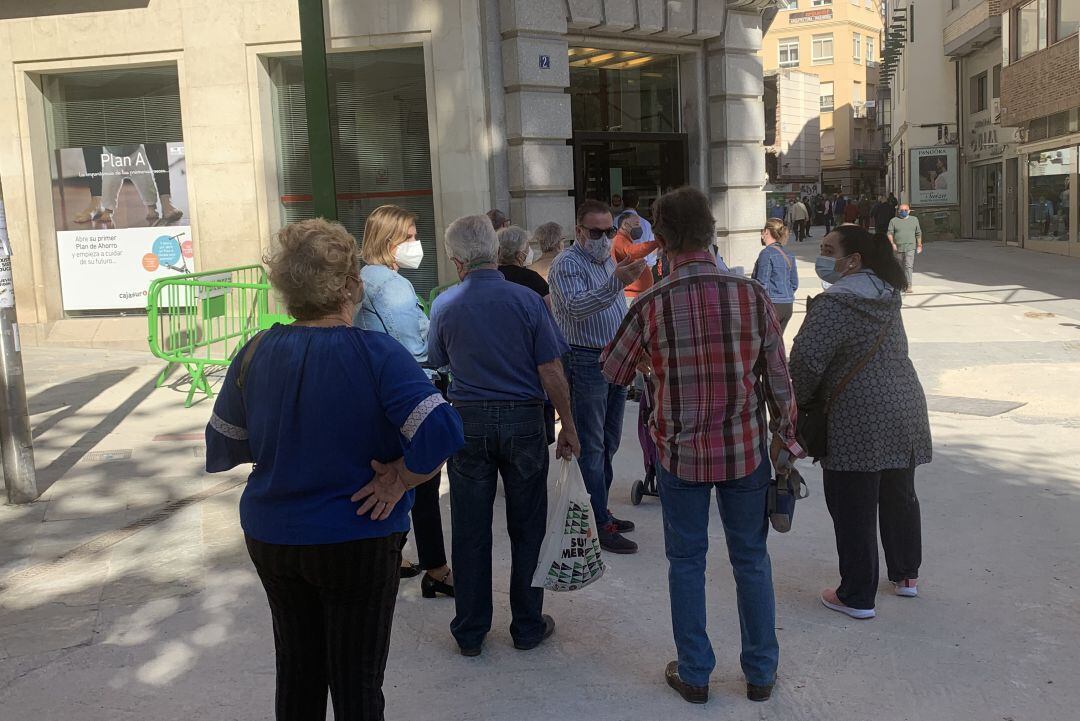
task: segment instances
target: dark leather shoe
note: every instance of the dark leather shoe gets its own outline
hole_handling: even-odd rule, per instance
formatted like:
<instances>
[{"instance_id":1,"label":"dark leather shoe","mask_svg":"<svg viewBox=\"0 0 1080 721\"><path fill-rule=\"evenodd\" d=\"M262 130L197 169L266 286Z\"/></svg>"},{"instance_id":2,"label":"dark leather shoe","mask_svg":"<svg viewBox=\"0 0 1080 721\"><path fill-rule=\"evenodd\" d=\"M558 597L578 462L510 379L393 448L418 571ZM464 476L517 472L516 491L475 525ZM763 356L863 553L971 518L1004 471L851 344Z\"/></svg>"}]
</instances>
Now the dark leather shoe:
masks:
<instances>
[{"instance_id":1,"label":"dark leather shoe","mask_svg":"<svg viewBox=\"0 0 1080 721\"><path fill-rule=\"evenodd\" d=\"M481 653L481 647L470 648L460 647L459 649L462 656L467 657L478 657Z\"/></svg>"},{"instance_id":2,"label":"dark leather shoe","mask_svg":"<svg viewBox=\"0 0 1080 721\"><path fill-rule=\"evenodd\" d=\"M529 643L520 643L515 641L514 646L516 649L525 651L534 649L553 635L555 627L555 623L551 615L543 614L544 630L541 638L535 642Z\"/></svg>"},{"instance_id":3,"label":"dark leather shoe","mask_svg":"<svg viewBox=\"0 0 1080 721\"><path fill-rule=\"evenodd\" d=\"M421 574L422 570L416 565L406 561L407 565L400 566L399 573L399 579L408 579L413 578Z\"/></svg>"},{"instance_id":4,"label":"dark leather shoe","mask_svg":"<svg viewBox=\"0 0 1080 721\"><path fill-rule=\"evenodd\" d=\"M609 512L610 522L614 524L615 528L618 533L626 533L633 532L636 527L632 521L622 520L615 517Z\"/></svg>"},{"instance_id":5,"label":"dark leather shoe","mask_svg":"<svg viewBox=\"0 0 1080 721\"><path fill-rule=\"evenodd\" d=\"M746 695L749 700L757 702L762 702L770 699L773 688L773 684L763 686L747 683L747 688Z\"/></svg>"},{"instance_id":6,"label":"dark leather shoe","mask_svg":"<svg viewBox=\"0 0 1080 721\"><path fill-rule=\"evenodd\" d=\"M704 704L708 701L709 693L709 689L708 685L701 687L692 686L684 682L680 677L678 673L678 661L671 661L667 666L665 672L665 677L668 685L679 693L685 701L697 704Z\"/></svg>"},{"instance_id":7,"label":"dark leather shoe","mask_svg":"<svg viewBox=\"0 0 1080 721\"><path fill-rule=\"evenodd\" d=\"M436 598L437 594L442 594L449 597L454 597L454 586L449 584L445 583L446 577L442 580L438 580L426 572L421 582L421 591L424 598L431 599ZM447 576L450 576L448 571Z\"/></svg>"},{"instance_id":8,"label":"dark leather shoe","mask_svg":"<svg viewBox=\"0 0 1080 721\"><path fill-rule=\"evenodd\" d=\"M610 553L621 554L632 554L637 552L638 548L637 544L621 535L617 530L614 523L610 523L600 529L599 536L600 543L602 550Z\"/></svg>"}]
</instances>

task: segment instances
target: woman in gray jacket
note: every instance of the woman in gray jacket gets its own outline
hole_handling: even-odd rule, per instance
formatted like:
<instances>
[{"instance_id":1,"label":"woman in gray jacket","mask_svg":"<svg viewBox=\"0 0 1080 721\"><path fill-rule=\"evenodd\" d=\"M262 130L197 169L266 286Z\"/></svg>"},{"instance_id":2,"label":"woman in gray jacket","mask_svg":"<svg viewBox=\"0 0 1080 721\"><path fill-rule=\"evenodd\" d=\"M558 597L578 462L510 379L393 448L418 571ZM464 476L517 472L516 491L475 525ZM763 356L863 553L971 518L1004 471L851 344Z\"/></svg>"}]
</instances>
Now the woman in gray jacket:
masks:
<instances>
[{"instance_id":1,"label":"woman in gray jacket","mask_svg":"<svg viewBox=\"0 0 1080 721\"><path fill-rule=\"evenodd\" d=\"M839 587L822 592L824 606L859 619L873 618L878 580L877 522L879 517L888 574L899 596L916 597L921 553L920 509L914 486L915 467L931 461L932 448L925 394L908 354L908 342L901 315L901 291L907 287L905 275L884 235L873 236L856 225L842 225L824 238L817 264L818 275L832 286L811 301L803 324L793 343L789 364L798 403L805 407L816 397L828 397L841 381L865 357L868 361L834 400L828 416L827 456L821 458L826 502L834 523L841 581Z\"/></svg>"}]
</instances>

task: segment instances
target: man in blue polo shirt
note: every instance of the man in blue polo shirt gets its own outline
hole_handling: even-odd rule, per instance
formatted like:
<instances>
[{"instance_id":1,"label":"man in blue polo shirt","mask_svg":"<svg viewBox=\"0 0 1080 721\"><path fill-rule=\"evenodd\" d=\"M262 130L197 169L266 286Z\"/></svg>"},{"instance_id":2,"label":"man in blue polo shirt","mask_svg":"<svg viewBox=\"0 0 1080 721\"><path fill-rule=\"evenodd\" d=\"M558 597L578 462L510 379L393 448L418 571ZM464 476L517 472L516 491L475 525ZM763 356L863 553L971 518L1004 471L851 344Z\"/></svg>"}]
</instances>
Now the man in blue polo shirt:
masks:
<instances>
[{"instance_id":1,"label":"man in blue polo shirt","mask_svg":"<svg viewBox=\"0 0 1080 721\"><path fill-rule=\"evenodd\" d=\"M543 613L543 589L530 585L546 529L548 454L544 415L544 397L549 398L563 419L556 455L567 459L580 453L561 357L568 349L539 294L506 280L497 268L497 237L490 221L484 216L468 216L455 221L446 231L445 243L462 283L439 296L432 307L428 341L428 360L437 367L449 366L452 377L447 396L462 417L466 438L465 447L450 459L448 468L452 515L452 557L455 570L456 615L450 627L463 655L478 656L492 620L492 584L491 559L493 508L498 478L502 476L506 500L507 528L511 543L512 566L509 596L513 618L510 630L516 649L532 650L554 631L554 620Z\"/></svg>"}]
</instances>

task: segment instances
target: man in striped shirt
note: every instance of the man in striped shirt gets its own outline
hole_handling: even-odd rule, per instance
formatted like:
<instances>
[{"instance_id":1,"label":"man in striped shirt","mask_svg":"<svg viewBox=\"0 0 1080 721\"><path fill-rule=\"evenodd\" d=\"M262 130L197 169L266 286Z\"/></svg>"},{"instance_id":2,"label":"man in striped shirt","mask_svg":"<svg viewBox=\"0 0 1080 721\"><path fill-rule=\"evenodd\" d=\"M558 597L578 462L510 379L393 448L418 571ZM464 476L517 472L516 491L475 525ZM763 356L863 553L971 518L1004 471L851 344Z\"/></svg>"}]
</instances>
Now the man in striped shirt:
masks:
<instances>
[{"instance_id":1,"label":"man in striped shirt","mask_svg":"<svg viewBox=\"0 0 1080 721\"><path fill-rule=\"evenodd\" d=\"M672 270L660 283L639 296L601 358L604 377L616 384L629 382L637 369L646 372L654 410L649 429L658 449L660 464L657 475L663 514L673 629L679 658L667 666L666 679L687 701L702 703L708 698L708 680L716 662L706 631L705 575L710 501L714 487L736 582L742 639L742 663L749 699L762 701L770 696L778 659L771 567L766 542L768 529L767 498L771 467L767 452L766 403L773 422L773 462L785 448L796 458L804 455L795 437L797 413L778 320L764 288L750 279L721 272L708 248L716 233L707 197L693 188L683 188L660 197L654 208L654 232Z\"/></svg>"},{"instance_id":2,"label":"man in striped shirt","mask_svg":"<svg viewBox=\"0 0 1080 721\"><path fill-rule=\"evenodd\" d=\"M616 264L612 257L612 242L616 233L610 207L597 201L587 201L577 210L576 242L553 261L548 278L552 308L556 321L570 346L564 364L571 388L572 412L581 445L580 466L584 482L589 493L602 548L612 553L635 553L638 545L621 535L634 529L634 523L614 518L607 507L608 492L613 478L612 461L621 440L627 381L617 384L609 383L600 372L599 358L602 350L614 336L626 312L624 289L641 275L646 262L628 258Z\"/></svg>"}]
</instances>

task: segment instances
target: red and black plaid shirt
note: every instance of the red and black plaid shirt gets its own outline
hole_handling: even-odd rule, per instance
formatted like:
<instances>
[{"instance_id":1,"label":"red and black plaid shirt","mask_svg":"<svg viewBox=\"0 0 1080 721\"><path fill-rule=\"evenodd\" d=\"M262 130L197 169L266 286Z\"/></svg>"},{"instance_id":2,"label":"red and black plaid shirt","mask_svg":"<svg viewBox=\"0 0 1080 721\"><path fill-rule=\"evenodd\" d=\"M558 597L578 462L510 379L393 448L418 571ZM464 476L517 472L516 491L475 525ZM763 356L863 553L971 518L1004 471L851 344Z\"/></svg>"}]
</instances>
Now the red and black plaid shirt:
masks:
<instances>
[{"instance_id":1,"label":"red and black plaid shirt","mask_svg":"<svg viewBox=\"0 0 1080 721\"><path fill-rule=\"evenodd\" d=\"M796 458L805 455L795 437L797 413L779 322L762 286L748 279L719 272L712 254L704 251L683 255L676 260L669 276L637 298L601 359L603 373L610 382L624 385L632 382L639 358L644 354L653 370L649 385L654 411L648 427L658 450L661 464L672 474L689 482L716 482L749 476L762 462L767 430L765 419L766 403L773 420L773 431Z\"/></svg>"}]
</instances>

